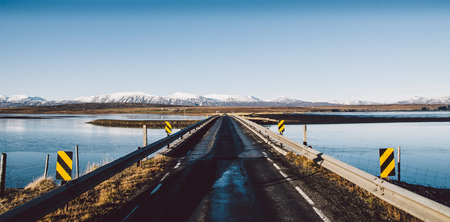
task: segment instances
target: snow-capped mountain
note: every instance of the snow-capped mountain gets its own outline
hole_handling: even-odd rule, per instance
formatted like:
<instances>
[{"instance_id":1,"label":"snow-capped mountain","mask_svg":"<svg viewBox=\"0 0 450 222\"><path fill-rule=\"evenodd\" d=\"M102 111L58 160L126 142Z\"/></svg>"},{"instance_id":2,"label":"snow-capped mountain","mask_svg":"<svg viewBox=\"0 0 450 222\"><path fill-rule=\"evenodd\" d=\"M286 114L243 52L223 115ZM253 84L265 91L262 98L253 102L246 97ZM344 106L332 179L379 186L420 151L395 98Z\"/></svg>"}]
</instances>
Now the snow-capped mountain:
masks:
<instances>
[{"instance_id":1,"label":"snow-capped mountain","mask_svg":"<svg viewBox=\"0 0 450 222\"><path fill-rule=\"evenodd\" d=\"M242 95L230 95L214 94L210 94L205 96L207 98L215 101L228 102L253 102L260 101L259 99L252 96Z\"/></svg>"},{"instance_id":2,"label":"snow-capped mountain","mask_svg":"<svg viewBox=\"0 0 450 222\"><path fill-rule=\"evenodd\" d=\"M195 104L203 104L203 103L208 101L212 101L212 99L206 98L206 97L188 93L184 93L179 92L175 93L173 95L165 96L162 98L177 100L183 100L191 102Z\"/></svg>"},{"instance_id":3,"label":"snow-capped mountain","mask_svg":"<svg viewBox=\"0 0 450 222\"><path fill-rule=\"evenodd\" d=\"M1 95L0 96L0 102L16 102L33 101L44 101L46 100L40 97L32 97L24 95L14 95L9 97Z\"/></svg>"},{"instance_id":4,"label":"snow-capped mountain","mask_svg":"<svg viewBox=\"0 0 450 222\"><path fill-rule=\"evenodd\" d=\"M40 97L32 97L24 95L20 95L6 96L0 95L0 108L5 107L10 107L29 106L33 106L48 102L46 100Z\"/></svg>"},{"instance_id":5,"label":"snow-capped mountain","mask_svg":"<svg viewBox=\"0 0 450 222\"><path fill-rule=\"evenodd\" d=\"M192 106L253 106L257 107L278 106L288 106L292 107L311 106L347 105L370 105L381 104L376 102L356 100L344 101L322 102L310 102L284 97L268 100L261 100L255 97L246 95L232 95L212 94L204 96L178 92L168 96L157 96L139 92L129 92L125 93L116 93L85 97L80 97L73 100L53 101L47 101L40 97L31 97L24 95L6 96L0 95L0 107L38 106L47 106L67 104L78 103L145 103L171 105ZM450 105L450 96L445 97L429 98L417 97L407 100L398 102L398 104L443 104Z\"/></svg>"},{"instance_id":6,"label":"snow-capped mountain","mask_svg":"<svg viewBox=\"0 0 450 222\"><path fill-rule=\"evenodd\" d=\"M117 93L101 95L86 97L80 97L73 100L74 101L80 103L150 103L158 96L155 96L139 92L130 92L126 93Z\"/></svg>"},{"instance_id":7,"label":"snow-capped mountain","mask_svg":"<svg viewBox=\"0 0 450 222\"><path fill-rule=\"evenodd\" d=\"M400 101L397 103L402 104L444 104L449 105L450 103L450 96L437 97L433 98L427 98L416 96L408 100Z\"/></svg>"},{"instance_id":8,"label":"snow-capped mountain","mask_svg":"<svg viewBox=\"0 0 450 222\"><path fill-rule=\"evenodd\" d=\"M337 101L335 100L329 103L340 105L377 105L381 103L374 102L363 100L353 100L341 101Z\"/></svg>"}]
</instances>

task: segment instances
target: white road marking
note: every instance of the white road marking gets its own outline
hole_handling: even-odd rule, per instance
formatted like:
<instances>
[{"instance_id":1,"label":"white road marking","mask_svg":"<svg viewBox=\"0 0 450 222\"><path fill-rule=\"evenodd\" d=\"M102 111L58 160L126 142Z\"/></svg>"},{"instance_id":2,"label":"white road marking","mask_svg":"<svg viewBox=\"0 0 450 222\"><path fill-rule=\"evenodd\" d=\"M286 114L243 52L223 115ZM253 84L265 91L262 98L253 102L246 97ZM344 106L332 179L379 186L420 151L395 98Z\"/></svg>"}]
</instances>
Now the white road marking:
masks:
<instances>
[{"instance_id":1,"label":"white road marking","mask_svg":"<svg viewBox=\"0 0 450 222\"><path fill-rule=\"evenodd\" d=\"M314 205L314 202L300 189L297 185L295 188L303 197L310 205Z\"/></svg>"},{"instance_id":2,"label":"white road marking","mask_svg":"<svg viewBox=\"0 0 450 222\"><path fill-rule=\"evenodd\" d=\"M314 203L301 189L297 186L295 186L295 188L302 196L313 208L314 210L324 222L331 222L331 220L327 217L325 215L321 210L315 207L314 208ZM268 161L269 161L277 168L281 175L283 175L288 181L292 181L291 180L286 174L282 172L280 168L274 161L269 158L265 152L262 152L265 156Z\"/></svg>"},{"instance_id":3,"label":"white road marking","mask_svg":"<svg viewBox=\"0 0 450 222\"><path fill-rule=\"evenodd\" d=\"M331 222L331 220L327 217L325 215L321 210L315 207L314 206L314 202L300 189L297 185L295 188L302 196L313 208L315 211L324 222Z\"/></svg>"},{"instance_id":4,"label":"white road marking","mask_svg":"<svg viewBox=\"0 0 450 222\"><path fill-rule=\"evenodd\" d=\"M288 176L285 174L280 170L279 169L280 174L282 174L285 178L286 179L289 181L291 181L290 177L289 179Z\"/></svg>"},{"instance_id":5,"label":"white road marking","mask_svg":"<svg viewBox=\"0 0 450 222\"><path fill-rule=\"evenodd\" d=\"M163 185L161 183L150 193L153 194L158 190L159 190L159 188Z\"/></svg>"},{"instance_id":6,"label":"white road marking","mask_svg":"<svg viewBox=\"0 0 450 222\"><path fill-rule=\"evenodd\" d=\"M177 162L179 163L174 167L174 169L178 168L181 164L181 162Z\"/></svg>"},{"instance_id":7,"label":"white road marking","mask_svg":"<svg viewBox=\"0 0 450 222\"><path fill-rule=\"evenodd\" d=\"M331 222L331 220L323 214L323 212L315 207L312 208L315 210L315 211L321 218L324 222Z\"/></svg>"},{"instance_id":8,"label":"white road marking","mask_svg":"<svg viewBox=\"0 0 450 222\"><path fill-rule=\"evenodd\" d=\"M161 182L166 179L166 177L170 174L168 173L170 172L166 173L162 179L159 181Z\"/></svg>"},{"instance_id":9,"label":"white road marking","mask_svg":"<svg viewBox=\"0 0 450 222\"><path fill-rule=\"evenodd\" d=\"M274 168L278 168L276 169L281 170L281 168L275 163L272 164L276 167ZM280 170L280 172L281 172L281 171Z\"/></svg>"},{"instance_id":10,"label":"white road marking","mask_svg":"<svg viewBox=\"0 0 450 222\"><path fill-rule=\"evenodd\" d=\"M139 206L136 206L122 221L123 222L127 221L128 219L135 211Z\"/></svg>"}]
</instances>

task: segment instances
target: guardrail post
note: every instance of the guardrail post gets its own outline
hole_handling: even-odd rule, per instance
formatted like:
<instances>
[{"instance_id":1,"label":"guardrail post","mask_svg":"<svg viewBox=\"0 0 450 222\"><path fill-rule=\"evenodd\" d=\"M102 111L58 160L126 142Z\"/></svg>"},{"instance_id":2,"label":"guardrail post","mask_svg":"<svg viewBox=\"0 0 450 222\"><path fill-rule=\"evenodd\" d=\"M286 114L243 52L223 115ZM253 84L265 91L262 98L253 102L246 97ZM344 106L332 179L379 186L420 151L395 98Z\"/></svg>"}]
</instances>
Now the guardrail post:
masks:
<instances>
[{"instance_id":1,"label":"guardrail post","mask_svg":"<svg viewBox=\"0 0 450 222\"><path fill-rule=\"evenodd\" d=\"M47 154L46 158L45 169L44 174L44 178L47 178L48 172L49 157L49 154Z\"/></svg>"},{"instance_id":2,"label":"guardrail post","mask_svg":"<svg viewBox=\"0 0 450 222\"><path fill-rule=\"evenodd\" d=\"M303 145L307 146L307 125L303 125Z\"/></svg>"},{"instance_id":3,"label":"guardrail post","mask_svg":"<svg viewBox=\"0 0 450 222\"><path fill-rule=\"evenodd\" d=\"M1 172L0 179L0 198L3 198L4 194L5 184L6 164L7 153L2 153L1 156L1 165L0 174Z\"/></svg>"},{"instance_id":4,"label":"guardrail post","mask_svg":"<svg viewBox=\"0 0 450 222\"><path fill-rule=\"evenodd\" d=\"M141 160L138 160L136 163L136 167L140 167L141 165ZM138 150L142 148L140 147L138 147Z\"/></svg>"},{"instance_id":5,"label":"guardrail post","mask_svg":"<svg viewBox=\"0 0 450 222\"><path fill-rule=\"evenodd\" d=\"M79 158L78 149L78 145L76 145L75 150L75 157L76 159L75 163L76 175L75 173L76 178L79 178Z\"/></svg>"}]
</instances>

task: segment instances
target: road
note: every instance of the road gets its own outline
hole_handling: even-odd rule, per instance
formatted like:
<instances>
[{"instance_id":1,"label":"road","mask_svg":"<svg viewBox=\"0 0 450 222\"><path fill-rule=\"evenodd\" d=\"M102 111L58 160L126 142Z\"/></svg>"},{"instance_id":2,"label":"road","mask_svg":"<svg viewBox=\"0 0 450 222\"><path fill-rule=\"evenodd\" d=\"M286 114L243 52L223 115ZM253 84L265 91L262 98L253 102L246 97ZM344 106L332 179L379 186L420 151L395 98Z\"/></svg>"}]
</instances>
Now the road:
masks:
<instances>
[{"instance_id":1,"label":"road","mask_svg":"<svg viewBox=\"0 0 450 222\"><path fill-rule=\"evenodd\" d=\"M314 183L303 177L293 169L275 152L268 146L257 140L229 116L224 116L219 118L198 143L190 149L183 149L183 154L178 154L178 164L155 183L154 188L143 194L129 206L117 213L116 221L272 221L357 221L362 219L358 214L338 203L333 203L335 198L323 188L316 188Z\"/></svg>"}]
</instances>

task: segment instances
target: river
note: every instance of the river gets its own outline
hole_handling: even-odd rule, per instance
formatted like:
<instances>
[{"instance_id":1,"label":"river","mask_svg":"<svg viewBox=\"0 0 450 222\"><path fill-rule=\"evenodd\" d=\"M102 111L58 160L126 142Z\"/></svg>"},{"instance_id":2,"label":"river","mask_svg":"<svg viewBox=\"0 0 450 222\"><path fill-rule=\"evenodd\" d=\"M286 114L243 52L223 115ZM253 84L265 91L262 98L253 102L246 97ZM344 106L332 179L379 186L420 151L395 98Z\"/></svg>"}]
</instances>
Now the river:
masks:
<instances>
[{"instance_id":1,"label":"river","mask_svg":"<svg viewBox=\"0 0 450 222\"><path fill-rule=\"evenodd\" d=\"M99 163L116 159L135 150L143 144L142 129L94 126L85 123L97 119L127 119L140 120L163 119L168 120L185 119L184 116L138 115L126 114L99 115L4 115L0 116L0 153L7 153L6 187L24 187L34 179L43 175L44 171L46 155L50 154L49 175L54 177L56 173L56 151L74 151L75 145L79 145L80 165L80 171L84 172L88 163ZM450 136L450 122L420 122L418 123L382 123L360 124L326 124L308 125L308 145L324 153L363 170L377 176L379 175L379 148L395 148L397 162L397 147L401 145L401 180L410 183L443 188L450 188ZM370 112L368 113L331 113L341 115L364 115L398 117L450 117L450 112ZM284 135L300 142L303 140L303 127L299 125L287 125ZM148 143L156 141L166 136L164 129L148 129ZM203 119L204 117L186 117L188 119ZM269 126L270 130L277 131L276 126Z\"/></svg>"},{"instance_id":2,"label":"river","mask_svg":"<svg viewBox=\"0 0 450 222\"><path fill-rule=\"evenodd\" d=\"M75 145L79 146L80 174L84 172L88 164L99 163L116 159L135 150L143 145L143 130L138 128L126 128L94 126L85 123L97 119L159 120L194 119L201 119L206 117L197 117L170 115L163 116L159 115L140 115L124 114L102 115L29 115L17 114L19 115L0 115L0 153L7 153L6 187L23 187L44 174L46 157L49 153L49 176L55 176L56 172L57 151L75 151ZM165 129L148 129L147 135L149 144L166 136ZM174 129L174 133L180 129ZM75 168L72 173L75 175Z\"/></svg>"},{"instance_id":3,"label":"river","mask_svg":"<svg viewBox=\"0 0 450 222\"><path fill-rule=\"evenodd\" d=\"M413 123L377 123L355 124L316 124L307 126L307 143L317 150L376 176L380 176L379 153L379 148L395 148L395 161L398 162L398 147L400 146L401 159L400 168L400 180L409 183L442 188L450 188L450 122L415 122ZM338 115L396 117L450 117L450 112L375 112L357 113L334 113L317 115ZM287 125L284 135L299 142L303 142L303 125ZM278 126L268 126L271 130L276 131ZM389 178L397 180L397 175ZM396 162L396 172L398 166Z\"/></svg>"}]
</instances>

